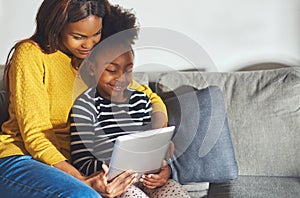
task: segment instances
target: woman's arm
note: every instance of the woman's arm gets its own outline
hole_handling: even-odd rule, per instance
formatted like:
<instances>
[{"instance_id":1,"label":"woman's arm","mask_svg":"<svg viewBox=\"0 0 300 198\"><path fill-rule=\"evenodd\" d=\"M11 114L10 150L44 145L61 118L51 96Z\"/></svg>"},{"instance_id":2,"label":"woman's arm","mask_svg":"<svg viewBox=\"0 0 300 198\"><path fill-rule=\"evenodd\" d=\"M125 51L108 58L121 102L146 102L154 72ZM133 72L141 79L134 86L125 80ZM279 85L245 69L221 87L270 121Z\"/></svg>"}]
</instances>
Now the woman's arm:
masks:
<instances>
[{"instance_id":1,"label":"woman's arm","mask_svg":"<svg viewBox=\"0 0 300 198\"><path fill-rule=\"evenodd\" d=\"M10 111L12 111L14 117L17 121L18 128L24 142L25 148L33 158L51 165L60 161L67 160L55 146L56 137L53 131L50 130L53 129L50 117L50 102L47 87L45 84L45 71L43 59L44 55L38 47L30 43L23 43L15 51L9 71L10 105Z\"/></svg>"}]
</instances>

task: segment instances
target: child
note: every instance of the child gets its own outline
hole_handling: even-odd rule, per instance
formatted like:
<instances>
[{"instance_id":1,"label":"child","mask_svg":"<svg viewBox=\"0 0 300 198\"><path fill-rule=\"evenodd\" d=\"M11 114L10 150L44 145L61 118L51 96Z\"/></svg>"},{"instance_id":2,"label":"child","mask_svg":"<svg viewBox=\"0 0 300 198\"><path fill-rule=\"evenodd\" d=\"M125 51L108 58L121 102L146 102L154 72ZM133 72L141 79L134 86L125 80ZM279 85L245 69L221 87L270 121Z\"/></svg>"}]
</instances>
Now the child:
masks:
<instances>
[{"instance_id":1,"label":"child","mask_svg":"<svg viewBox=\"0 0 300 198\"><path fill-rule=\"evenodd\" d=\"M121 45L119 46L107 46L107 51L95 49L93 53L97 51L100 55L93 63L91 56L88 58L90 75L94 77L98 81L96 87L90 88L78 97L75 101L70 115L71 119L71 155L73 163L80 171L87 175L91 174L102 169L102 162L109 161L114 143L116 137L130 133L134 131L138 131L148 127L151 121L151 113L152 109L150 101L144 93L127 88L132 80L133 58L133 50L126 51L125 47ZM115 55L117 56L115 59L110 58ZM122 54L123 49L126 52ZM118 56L118 51L121 55Z\"/></svg>"},{"instance_id":2,"label":"child","mask_svg":"<svg viewBox=\"0 0 300 198\"><path fill-rule=\"evenodd\" d=\"M109 162L112 152L115 140L118 136L149 128L155 127L155 123L151 123L151 118L152 108L149 99L144 93L127 88L132 81L132 73L134 58L134 53L131 47L134 39L137 35L137 29L133 28L122 32L101 42L85 61L83 67L93 80L97 82L95 87L91 87L77 98L74 104L70 115L71 125L71 155L73 165L79 169L84 174L89 175L102 170L103 162ZM174 181L169 179L171 172L170 167L165 164L161 169L160 173L145 175L141 178L139 182L132 186L124 193L119 197L189 197L187 193L179 184Z\"/></svg>"}]
</instances>

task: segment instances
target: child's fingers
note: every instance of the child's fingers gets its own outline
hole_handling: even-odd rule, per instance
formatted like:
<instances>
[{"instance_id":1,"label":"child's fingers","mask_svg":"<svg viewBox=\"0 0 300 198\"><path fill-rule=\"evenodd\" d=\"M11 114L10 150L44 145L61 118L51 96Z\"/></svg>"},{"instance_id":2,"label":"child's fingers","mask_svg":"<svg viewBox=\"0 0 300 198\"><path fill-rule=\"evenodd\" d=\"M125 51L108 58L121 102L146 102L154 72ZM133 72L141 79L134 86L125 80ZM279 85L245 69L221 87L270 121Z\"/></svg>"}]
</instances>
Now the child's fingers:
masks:
<instances>
[{"instance_id":1,"label":"child's fingers","mask_svg":"<svg viewBox=\"0 0 300 198\"><path fill-rule=\"evenodd\" d=\"M146 186L148 188L153 189L161 185L161 184L160 180L156 180L146 177L145 178L141 178L141 180L140 180L144 186Z\"/></svg>"},{"instance_id":2,"label":"child's fingers","mask_svg":"<svg viewBox=\"0 0 300 198\"><path fill-rule=\"evenodd\" d=\"M166 153L166 154L165 158L167 159L172 158L170 157L174 155L174 153L175 147L173 142L171 141L169 145L169 147Z\"/></svg>"},{"instance_id":3,"label":"child's fingers","mask_svg":"<svg viewBox=\"0 0 300 198\"><path fill-rule=\"evenodd\" d=\"M143 175L140 180L141 183L148 188L151 188L152 189L162 185L164 183L162 178L159 175L155 174L151 174L147 175Z\"/></svg>"},{"instance_id":4,"label":"child's fingers","mask_svg":"<svg viewBox=\"0 0 300 198\"><path fill-rule=\"evenodd\" d=\"M156 174L150 174L146 175L143 175L141 178L142 180L154 183L162 179L160 175Z\"/></svg>"}]
</instances>

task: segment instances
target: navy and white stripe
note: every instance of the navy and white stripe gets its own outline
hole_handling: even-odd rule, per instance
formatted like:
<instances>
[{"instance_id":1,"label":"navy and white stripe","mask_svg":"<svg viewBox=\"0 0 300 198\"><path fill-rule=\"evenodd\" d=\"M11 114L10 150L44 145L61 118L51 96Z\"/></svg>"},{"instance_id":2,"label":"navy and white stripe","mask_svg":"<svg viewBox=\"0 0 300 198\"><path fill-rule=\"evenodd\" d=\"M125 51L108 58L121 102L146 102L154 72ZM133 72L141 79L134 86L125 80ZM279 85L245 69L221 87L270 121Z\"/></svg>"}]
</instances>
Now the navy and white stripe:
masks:
<instances>
[{"instance_id":1,"label":"navy and white stripe","mask_svg":"<svg viewBox=\"0 0 300 198\"><path fill-rule=\"evenodd\" d=\"M125 91L131 92L128 102L124 103L115 103L103 98L97 93L96 88L90 88L78 97L75 102L70 113L71 129L71 156L73 165L83 173L89 175L102 169L101 166L104 161L109 162L115 140L118 136L133 133L150 128L151 116L152 109L150 100L144 93L129 89Z\"/></svg>"}]
</instances>

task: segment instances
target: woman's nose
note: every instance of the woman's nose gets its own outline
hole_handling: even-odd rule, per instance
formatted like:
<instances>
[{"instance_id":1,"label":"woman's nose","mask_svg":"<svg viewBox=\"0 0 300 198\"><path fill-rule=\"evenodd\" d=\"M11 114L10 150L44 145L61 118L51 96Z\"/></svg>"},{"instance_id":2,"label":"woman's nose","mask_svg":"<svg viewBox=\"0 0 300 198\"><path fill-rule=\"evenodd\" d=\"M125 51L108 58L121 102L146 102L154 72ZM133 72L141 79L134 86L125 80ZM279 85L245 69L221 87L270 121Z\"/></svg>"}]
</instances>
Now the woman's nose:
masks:
<instances>
[{"instance_id":1,"label":"woman's nose","mask_svg":"<svg viewBox=\"0 0 300 198\"><path fill-rule=\"evenodd\" d=\"M82 46L83 48L88 49L92 49L96 43L97 42L93 39L87 39L83 42Z\"/></svg>"}]
</instances>

